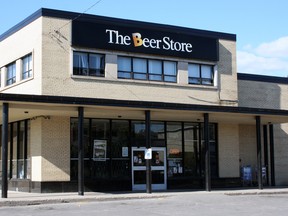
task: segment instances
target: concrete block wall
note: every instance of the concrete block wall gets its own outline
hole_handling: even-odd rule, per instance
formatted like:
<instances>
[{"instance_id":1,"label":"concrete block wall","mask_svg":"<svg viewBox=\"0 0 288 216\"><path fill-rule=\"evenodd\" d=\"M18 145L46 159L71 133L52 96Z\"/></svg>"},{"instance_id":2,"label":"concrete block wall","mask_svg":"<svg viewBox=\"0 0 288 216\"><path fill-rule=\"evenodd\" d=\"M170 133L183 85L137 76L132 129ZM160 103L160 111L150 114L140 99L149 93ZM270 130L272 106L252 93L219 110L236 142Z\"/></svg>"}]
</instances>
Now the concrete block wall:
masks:
<instances>
[{"instance_id":1,"label":"concrete block wall","mask_svg":"<svg viewBox=\"0 0 288 216\"><path fill-rule=\"evenodd\" d=\"M252 166L252 168L255 168L257 164L257 152L256 133L256 126L254 125L239 125L239 146L240 154L241 166Z\"/></svg>"},{"instance_id":2,"label":"concrete block wall","mask_svg":"<svg viewBox=\"0 0 288 216\"><path fill-rule=\"evenodd\" d=\"M40 117L35 120L31 120L31 163L32 170L31 181L39 181L43 182L48 181L70 181L70 117L61 117L53 116L49 119L45 119Z\"/></svg>"},{"instance_id":3,"label":"concrete block wall","mask_svg":"<svg viewBox=\"0 0 288 216\"><path fill-rule=\"evenodd\" d=\"M229 124L219 123L218 126L218 136L219 142L218 146L219 170L219 176L220 178L231 177L239 177L240 170L239 169L240 165L239 164L240 153L239 144L239 126L236 124Z\"/></svg>"},{"instance_id":4,"label":"concrete block wall","mask_svg":"<svg viewBox=\"0 0 288 216\"><path fill-rule=\"evenodd\" d=\"M219 101L221 105L228 105L237 106L238 104L238 97L237 76L236 53L236 41L219 40L219 61L217 65L218 66L219 80Z\"/></svg>"},{"instance_id":5,"label":"concrete block wall","mask_svg":"<svg viewBox=\"0 0 288 216\"><path fill-rule=\"evenodd\" d=\"M252 81L239 80L238 82L239 98L239 106L244 107L264 108L277 109L284 108L286 107L282 105L284 101L288 101L288 100L283 98L283 92L288 91L287 86L278 84L276 83L272 83ZM253 94L250 93L253 92Z\"/></svg>"},{"instance_id":6,"label":"concrete block wall","mask_svg":"<svg viewBox=\"0 0 288 216\"><path fill-rule=\"evenodd\" d=\"M251 81L243 80L238 80L239 98L239 106L248 107L260 108L277 109L288 109L288 101L287 99L288 85L275 83ZM287 140L288 136L288 124L278 124L274 126L274 135L275 155L274 153L275 161L275 175L276 185L288 185L288 176L287 172L288 160L287 156L288 154L288 144ZM240 138L240 140L247 139L251 140L248 142L241 142L240 145L241 152L247 163L256 166L256 143L255 126L242 126L240 132L242 129L243 138ZM253 138L252 132L255 136ZM249 142L251 145L247 146Z\"/></svg>"},{"instance_id":7,"label":"concrete block wall","mask_svg":"<svg viewBox=\"0 0 288 216\"><path fill-rule=\"evenodd\" d=\"M287 158L288 152L288 124L283 124L279 125L274 125L274 143L275 163L275 175L276 185L288 185L288 174L287 170L288 164L288 156Z\"/></svg>"}]
</instances>

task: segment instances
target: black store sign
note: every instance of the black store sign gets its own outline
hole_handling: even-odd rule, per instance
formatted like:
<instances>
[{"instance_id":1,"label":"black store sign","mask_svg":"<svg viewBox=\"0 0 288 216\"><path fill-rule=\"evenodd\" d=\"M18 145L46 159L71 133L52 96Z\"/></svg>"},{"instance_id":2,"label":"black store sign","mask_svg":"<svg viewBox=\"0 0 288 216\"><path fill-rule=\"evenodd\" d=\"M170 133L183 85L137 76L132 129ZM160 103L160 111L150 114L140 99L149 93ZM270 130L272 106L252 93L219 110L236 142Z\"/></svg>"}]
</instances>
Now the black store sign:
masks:
<instances>
[{"instance_id":1,"label":"black store sign","mask_svg":"<svg viewBox=\"0 0 288 216\"><path fill-rule=\"evenodd\" d=\"M218 61L218 38L212 38L196 36L192 34L181 34L176 32L172 32L152 30L135 26L128 27L114 24L107 24L79 21L73 21L72 28L72 46L81 47L102 49L105 50L114 50L135 53L141 53L185 58L212 61Z\"/></svg>"}]
</instances>

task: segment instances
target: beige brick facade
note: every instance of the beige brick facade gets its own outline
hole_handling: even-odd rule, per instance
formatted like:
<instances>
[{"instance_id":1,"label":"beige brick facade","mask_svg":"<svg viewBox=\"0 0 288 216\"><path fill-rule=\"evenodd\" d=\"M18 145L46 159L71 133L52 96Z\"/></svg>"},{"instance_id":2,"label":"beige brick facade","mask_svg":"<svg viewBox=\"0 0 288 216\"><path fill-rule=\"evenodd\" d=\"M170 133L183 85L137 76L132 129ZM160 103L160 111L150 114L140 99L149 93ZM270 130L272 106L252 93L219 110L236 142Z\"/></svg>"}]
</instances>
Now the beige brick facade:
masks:
<instances>
[{"instance_id":1,"label":"beige brick facade","mask_svg":"<svg viewBox=\"0 0 288 216\"><path fill-rule=\"evenodd\" d=\"M39 181L43 182L48 181L70 181L70 118L53 116L48 119L41 117L31 121L31 164L32 170L31 181Z\"/></svg>"},{"instance_id":2,"label":"beige brick facade","mask_svg":"<svg viewBox=\"0 0 288 216\"><path fill-rule=\"evenodd\" d=\"M239 174L240 173L239 166L240 168L239 161L240 156L239 147L239 126L236 124L218 124L218 134L219 138L218 142L219 142L218 146L219 168L219 177L223 178L228 177L240 177Z\"/></svg>"},{"instance_id":3,"label":"beige brick facade","mask_svg":"<svg viewBox=\"0 0 288 216\"><path fill-rule=\"evenodd\" d=\"M123 55L123 53L111 52L106 52L106 73L105 78L97 78L72 76L72 54L74 49L82 51L84 49L70 48L71 34L71 24L66 25L68 21L51 18L43 18L43 64L42 89L44 95L52 95L71 96L95 98L106 98L123 100L150 101L155 101L179 103L194 104L228 104L224 101L237 101L237 96L236 55L236 43L223 40L219 40L220 46L220 59L217 65L219 76L215 81L220 83L214 87L192 86L188 84L187 62L183 62L178 59L167 58L178 62L178 83L176 84L155 82L151 81L123 80L117 79L117 55ZM83 51L89 51L103 53L101 50L86 50ZM168 59L166 58L154 57L161 59ZM232 103L234 106L238 103ZM59 30L59 33L54 32Z\"/></svg>"},{"instance_id":4,"label":"beige brick facade","mask_svg":"<svg viewBox=\"0 0 288 216\"><path fill-rule=\"evenodd\" d=\"M288 101L286 97L288 85L262 82L238 80L237 75L236 52L236 40L218 39L219 45L219 61L217 62L195 60L176 57L168 57L130 53L126 52L90 49L81 47L71 47L72 41L72 23L70 19L64 19L42 16L0 42L0 49L7 52L0 52L1 86L0 93L6 93L49 96L100 99L112 99L126 101L172 103L180 105L208 105L213 106L263 108L288 110ZM70 117L77 117L77 107L70 104L66 114L67 104L50 104L51 110L42 104L27 104L23 103L11 107L17 110L17 120L28 119L25 115L19 113L29 108L38 115L31 116L30 127L31 181L36 182L70 182ZM219 178L240 178L240 167L250 165L255 169L257 164L256 131L253 114L242 121L241 117L236 113L220 117L219 112L211 113L213 123L218 124L218 158ZM177 83L118 79L118 71L117 60L118 56L125 56L177 61ZM105 54L105 77L97 77L73 75L73 51L93 52ZM288 124L275 125L275 157L276 179L278 185L288 184L288 176L285 169L287 164L288 144L287 140L288 130ZM86 117L97 118L121 118L125 112L131 112L127 119L144 119L144 108L127 109L123 107L98 107L90 105L84 108ZM210 86L188 84L188 63L194 63L214 65L214 84ZM151 110L153 120L193 122L203 121L203 113L197 111L165 110ZM33 76L26 80L21 80L21 58L32 52L33 62ZM17 71L15 84L6 87L7 65L12 62L16 62ZM19 110L22 104L23 110Z\"/></svg>"}]
</instances>

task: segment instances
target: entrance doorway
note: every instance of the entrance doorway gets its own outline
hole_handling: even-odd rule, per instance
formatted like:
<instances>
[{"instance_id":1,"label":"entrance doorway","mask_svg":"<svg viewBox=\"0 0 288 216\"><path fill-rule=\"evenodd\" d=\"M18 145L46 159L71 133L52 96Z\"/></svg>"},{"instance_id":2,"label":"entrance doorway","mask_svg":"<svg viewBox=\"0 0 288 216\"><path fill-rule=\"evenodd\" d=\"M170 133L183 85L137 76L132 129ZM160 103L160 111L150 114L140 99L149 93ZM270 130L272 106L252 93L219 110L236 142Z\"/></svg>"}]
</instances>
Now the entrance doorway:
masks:
<instances>
[{"instance_id":1,"label":"entrance doorway","mask_svg":"<svg viewBox=\"0 0 288 216\"><path fill-rule=\"evenodd\" d=\"M152 190L165 190L167 189L166 156L166 148L162 147L153 147L152 149L151 172L152 170ZM144 157L145 155L145 149L147 148L143 147L138 148L136 147L132 147L132 190L145 190L146 188L146 162Z\"/></svg>"}]
</instances>

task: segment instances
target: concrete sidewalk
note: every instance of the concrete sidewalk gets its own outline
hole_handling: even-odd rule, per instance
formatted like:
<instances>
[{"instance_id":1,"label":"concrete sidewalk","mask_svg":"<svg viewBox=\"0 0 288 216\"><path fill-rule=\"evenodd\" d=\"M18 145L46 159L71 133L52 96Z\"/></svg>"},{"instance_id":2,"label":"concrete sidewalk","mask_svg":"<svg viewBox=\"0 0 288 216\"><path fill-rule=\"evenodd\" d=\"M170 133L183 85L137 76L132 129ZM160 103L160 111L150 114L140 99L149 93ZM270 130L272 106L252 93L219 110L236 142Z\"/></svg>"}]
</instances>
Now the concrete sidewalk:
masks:
<instances>
[{"instance_id":1,"label":"concrete sidewalk","mask_svg":"<svg viewBox=\"0 0 288 216\"><path fill-rule=\"evenodd\" d=\"M80 196L76 193L41 193L43 194L35 193L28 193L22 192L8 191L8 198L0 198L0 207L27 206L32 205L51 204L83 202L94 202L119 200L136 199L154 199L167 197L172 196L176 196L189 193L196 196L200 194L209 196L209 194L220 194L232 196L241 195L261 195L284 194L288 194L288 188L268 188L263 190L255 189L248 189L214 190L210 192L202 191L172 191L172 190L157 192L153 192L152 194L148 194L144 192L120 192L110 193L90 192L86 192L84 196Z\"/></svg>"}]
</instances>

